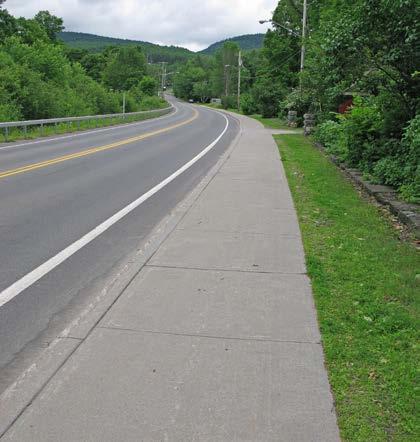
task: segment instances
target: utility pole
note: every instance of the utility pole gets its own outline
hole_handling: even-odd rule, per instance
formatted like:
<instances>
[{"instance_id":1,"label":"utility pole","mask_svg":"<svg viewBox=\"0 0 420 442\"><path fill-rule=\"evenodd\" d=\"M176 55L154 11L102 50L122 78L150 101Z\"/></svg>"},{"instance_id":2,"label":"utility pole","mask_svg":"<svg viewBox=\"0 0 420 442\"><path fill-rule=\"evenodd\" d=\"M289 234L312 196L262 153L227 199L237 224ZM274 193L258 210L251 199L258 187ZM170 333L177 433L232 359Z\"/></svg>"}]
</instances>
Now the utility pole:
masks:
<instances>
[{"instance_id":1,"label":"utility pole","mask_svg":"<svg viewBox=\"0 0 420 442\"><path fill-rule=\"evenodd\" d=\"M307 14L307 0L303 0L303 8L302 29L302 39L301 54L300 71L302 72L304 68L305 58L305 44L306 34Z\"/></svg>"},{"instance_id":2,"label":"utility pole","mask_svg":"<svg viewBox=\"0 0 420 442\"><path fill-rule=\"evenodd\" d=\"M227 65L224 65L224 69L225 85L225 96L228 96L228 83L227 72L227 68L231 66L229 64L225 64Z\"/></svg>"},{"instance_id":3,"label":"utility pole","mask_svg":"<svg viewBox=\"0 0 420 442\"><path fill-rule=\"evenodd\" d=\"M241 86L241 72L242 62L241 51L239 51L238 58L238 83L237 100L237 104L238 112L240 109L240 104Z\"/></svg>"},{"instance_id":4,"label":"utility pole","mask_svg":"<svg viewBox=\"0 0 420 442\"><path fill-rule=\"evenodd\" d=\"M168 62L161 62L162 66L162 75L161 82L162 98L164 97L164 93L166 81L166 63Z\"/></svg>"}]
</instances>

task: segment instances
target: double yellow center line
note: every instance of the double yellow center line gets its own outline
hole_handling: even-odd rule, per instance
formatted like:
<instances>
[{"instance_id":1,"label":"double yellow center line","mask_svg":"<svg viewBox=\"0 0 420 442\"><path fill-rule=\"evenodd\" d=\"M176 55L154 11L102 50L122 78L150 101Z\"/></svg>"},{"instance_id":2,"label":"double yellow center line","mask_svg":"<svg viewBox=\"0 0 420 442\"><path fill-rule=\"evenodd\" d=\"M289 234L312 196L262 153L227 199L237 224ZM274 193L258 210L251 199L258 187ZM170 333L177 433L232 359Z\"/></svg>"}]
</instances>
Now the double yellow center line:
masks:
<instances>
[{"instance_id":1,"label":"double yellow center line","mask_svg":"<svg viewBox=\"0 0 420 442\"><path fill-rule=\"evenodd\" d=\"M21 167L0 172L0 179L46 167L73 159L79 158L119 147L149 138L169 131L190 123L198 117L198 111L194 109L194 113L192 117L186 120L171 126L166 127L155 131L146 133L138 136L122 140L114 143L92 148L74 153L54 158L44 161L30 164Z\"/></svg>"}]
</instances>

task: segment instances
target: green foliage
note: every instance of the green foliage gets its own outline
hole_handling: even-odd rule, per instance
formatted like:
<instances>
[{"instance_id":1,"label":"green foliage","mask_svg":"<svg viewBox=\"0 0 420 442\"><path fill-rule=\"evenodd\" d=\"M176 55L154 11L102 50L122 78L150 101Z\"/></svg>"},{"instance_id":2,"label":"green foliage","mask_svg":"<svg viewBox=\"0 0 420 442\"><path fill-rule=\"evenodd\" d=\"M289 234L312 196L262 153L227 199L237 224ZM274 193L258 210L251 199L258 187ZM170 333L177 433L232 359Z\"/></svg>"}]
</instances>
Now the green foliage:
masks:
<instances>
[{"instance_id":1,"label":"green foliage","mask_svg":"<svg viewBox=\"0 0 420 442\"><path fill-rule=\"evenodd\" d=\"M268 77L261 77L254 85L251 91L252 96L257 105L258 110L264 118L268 118L273 117L278 115L279 107L279 103L282 96L282 90L277 84L272 82Z\"/></svg>"},{"instance_id":2,"label":"green foliage","mask_svg":"<svg viewBox=\"0 0 420 442\"><path fill-rule=\"evenodd\" d=\"M342 141L343 135L343 130L341 125L335 121L329 120L317 126L314 134L314 138L324 146L328 153L332 154L339 157L341 159L345 159L347 152Z\"/></svg>"},{"instance_id":3,"label":"green foliage","mask_svg":"<svg viewBox=\"0 0 420 442\"><path fill-rule=\"evenodd\" d=\"M141 102L140 103L138 109L140 111L145 110L158 109L162 109L168 106L168 103L164 100L157 96L145 96Z\"/></svg>"},{"instance_id":4,"label":"green foliage","mask_svg":"<svg viewBox=\"0 0 420 442\"><path fill-rule=\"evenodd\" d=\"M176 96L185 100L191 99L198 100L203 92L200 88L207 83L208 85L208 74L199 64L200 59L195 59L187 62L180 70L178 74L176 74L174 78L173 89ZM197 85L201 85L199 90Z\"/></svg>"},{"instance_id":5,"label":"green foliage","mask_svg":"<svg viewBox=\"0 0 420 442\"><path fill-rule=\"evenodd\" d=\"M420 115L417 115L410 123L405 130L401 142L396 142L394 149L387 149L387 155L379 160L375 165L373 169L373 173L381 182L398 188L403 197L408 201L420 203Z\"/></svg>"},{"instance_id":6,"label":"green foliage","mask_svg":"<svg viewBox=\"0 0 420 442\"><path fill-rule=\"evenodd\" d=\"M122 110L122 91L139 86L139 95L127 92L126 101L126 112L148 109L152 106L162 107L161 99L146 100L145 96L156 94L156 79L144 76L147 70L145 57L139 48L130 47L110 49L101 54L90 54L85 51L70 50L56 41L56 35L62 28L62 20L52 15L47 11L42 11L36 15L34 19L14 18L6 10L0 9L0 89L0 117L2 121L9 120L46 118L95 114L116 113ZM102 74L107 82L106 86L102 82Z\"/></svg>"},{"instance_id":7,"label":"green foliage","mask_svg":"<svg viewBox=\"0 0 420 442\"><path fill-rule=\"evenodd\" d=\"M120 47L110 55L103 73L103 79L105 84L109 87L115 90L128 90L139 83L147 71L147 67L146 58L143 53L141 47Z\"/></svg>"},{"instance_id":8,"label":"green foliage","mask_svg":"<svg viewBox=\"0 0 420 442\"><path fill-rule=\"evenodd\" d=\"M303 115L308 112L312 111L311 100L311 96L305 91L303 91L298 88L294 89L280 102L279 109L281 115L286 116L288 110L297 111L298 119L297 121L299 126L303 124Z\"/></svg>"},{"instance_id":9,"label":"green foliage","mask_svg":"<svg viewBox=\"0 0 420 442\"><path fill-rule=\"evenodd\" d=\"M139 88L141 92L145 95L150 96L156 95L158 90L158 85L157 81L153 78L149 76L146 76L142 78L142 79L139 83Z\"/></svg>"},{"instance_id":10,"label":"green foliage","mask_svg":"<svg viewBox=\"0 0 420 442\"><path fill-rule=\"evenodd\" d=\"M380 141L382 126L382 120L380 112L375 103L370 100L357 99L354 105L348 113L343 116L341 122L343 133L343 138L344 148L346 152L346 159L350 166L360 167L364 170L369 171L374 163L380 159L382 155L382 144Z\"/></svg>"},{"instance_id":11,"label":"green foliage","mask_svg":"<svg viewBox=\"0 0 420 442\"><path fill-rule=\"evenodd\" d=\"M250 93L246 93L241 95L240 102L241 111L246 115L251 115L256 113L257 111L257 106L253 98Z\"/></svg>"},{"instance_id":12,"label":"green foliage","mask_svg":"<svg viewBox=\"0 0 420 442\"><path fill-rule=\"evenodd\" d=\"M225 109L233 109L237 107L237 97L235 96L229 95L227 96L223 96L222 99L222 108Z\"/></svg>"},{"instance_id":13,"label":"green foliage","mask_svg":"<svg viewBox=\"0 0 420 442\"><path fill-rule=\"evenodd\" d=\"M307 57L305 73L301 76L304 93L310 97L312 110L317 113L317 120L327 120L349 94L353 96L360 94L368 98L356 100L353 109L341 119L337 139L332 141L340 156L353 166L372 176L379 182L395 186L410 200L418 199L418 189L417 180L419 157L414 153L419 146L403 139L404 129L415 117L420 105L420 79L418 75L418 50L420 38L420 10L416 0L354 0L350 1L319 1L317 19L310 22L311 38L307 43Z\"/></svg>"},{"instance_id":14,"label":"green foliage","mask_svg":"<svg viewBox=\"0 0 420 442\"><path fill-rule=\"evenodd\" d=\"M209 84L209 82L206 78L205 80L199 81L194 83L193 85L192 96L202 103L208 102L211 97L211 92Z\"/></svg>"},{"instance_id":15,"label":"green foliage","mask_svg":"<svg viewBox=\"0 0 420 442\"><path fill-rule=\"evenodd\" d=\"M337 156L349 165L357 168L370 175L378 182L396 187L405 199L414 202L420 201L420 115L416 116L405 129L401 140L387 137L384 131L384 122L379 108L374 101L357 99L354 106L347 114L340 116L338 122L329 120L321 124L317 127L314 135L316 140L323 144L328 152Z\"/></svg>"},{"instance_id":16,"label":"green foliage","mask_svg":"<svg viewBox=\"0 0 420 442\"><path fill-rule=\"evenodd\" d=\"M57 41L57 34L63 30L64 28L62 19L53 15L51 15L49 11L41 11L36 14L34 18L37 23L44 29L48 37L52 41Z\"/></svg>"}]
</instances>

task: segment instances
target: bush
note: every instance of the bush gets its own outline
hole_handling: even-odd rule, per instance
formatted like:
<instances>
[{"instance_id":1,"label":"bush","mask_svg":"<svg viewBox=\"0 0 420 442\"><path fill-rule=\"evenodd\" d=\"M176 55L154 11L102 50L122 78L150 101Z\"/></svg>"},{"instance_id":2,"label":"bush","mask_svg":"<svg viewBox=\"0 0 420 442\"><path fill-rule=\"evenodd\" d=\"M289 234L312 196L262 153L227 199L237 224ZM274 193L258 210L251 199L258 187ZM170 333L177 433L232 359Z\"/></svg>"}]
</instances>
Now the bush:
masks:
<instances>
[{"instance_id":1,"label":"bush","mask_svg":"<svg viewBox=\"0 0 420 442\"><path fill-rule=\"evenodd\" d=\"M292 110L297 112L297 122L300 127L303 123L303 115L311 110L311 97L305 92L303 92L299 89L295 89L285 97L280 103L280 113L284 115L287 111Z\"/></svg>"},{"instance_id":2,"label":"bush","mask_svg":"<svg viewBox=\"0 0 420 442\"><path fill-rule=\"evenodd\" d=\"M140 82L139 84L139 88L141 92L145 95L149 96L153 96L157 94L158 89L158 85L157 81L153 78L149 76L145 76Z\"/></svg>"},{"instance_id":3,"label":"bush","mask_svg":"<svg viewBox=\"0 0 420 442\"><path fill-rule=\"evenodd\" d=\"M145 110L160 109L164 108L168 106L167 102L161 98L156 96L145 96L141 102L140 103L139 110Z\"/></svg>"},{"instance_id":4,"label":"bush","mask_svg":"<svg viewBox=\"0 0 420 442\"><path fill-rule=\"evenodd\" d=\"M392 186L400 192L404 199L414 202L420 202L420 114L411 120L405 129L401 140L385 136L382 131L383 123L382 115L375 103L358 99L354 107L347 114L340 116L338 122L329 120L318 126L315 131L314 138L324 145L327 152L337 156L351 166L357 167L361 171L372 175L376 182Z\"/></svg>"},{"instance_id":5,"label":"bush","mask_svg":"<svg viewBox=\"0 0 420 442\"><path fill-rule=\"evenodd\" d=\"M387 146L385 150L387 154L376 163L373 169L373 174L381 182L396 187L401 193L405 199L413 202L420 201L420 115L417 115L409 124L404 131L403 136L401 141L395 140L384 144Z\"/></svg>"},{"instance_id":6,"label":"bush","mask_svg":"<svg viewBox=\"0 0 420 442\"><path fill-rule=\"evenodd\" d=\"M240 102L240 106L242 111L245 115L249 115L253 114L257 112L257 107L251 95L247 93L241 95Z\"/></svg>"},{"instance_id":7,"label":"bush","mask_svg":"<svg viewBox=\"0 0 420 442\"><path fill-rule=\"evenodd\" d=\"M382 116L378 108L374 102L370 100L364 100L360 98L355 98L354 105L349 112L343 115L341 123L343 134L343 146L346 151L346 159L349 165L361 168L363 171L370 172L374 164L383 157L383 150L380 143L382 124Z\"/></svg>"},{"instance_id":8,"label":"bush","mask_svg":"<svg viewBox=\"0 0 420 442\"><path fill-rule=\"evenodd\" d=\"M314 135L314 138L324 146L328 153L338 156L340 159L344 160L346 156L347 152L344 146L343 139L343 130L342 125L335 121L329 120L316 127Z\"/></svg>"},{"instance_id":9,"label":"bush","mask_svg":"<svg viewBox=\"0 0 420 442\"><path fill-rule=\"evenodd\" d=\"M270 79L266 78L261 78L256 81L251 91L252 96L255 103L258 103L258 107L257 111L265 118L269 118L276 117L279 111L279 105L281 97L283 92L279 85L273 83Z\"/></svg>"},{"instance_id":10,"label":"bush","mask_svg":"<svg viewBox=\"0 0 420 442\"><path fill-rule=\"evenodd\" d=\"M223 96L222 99L222 105L223 109L232 109L232 108L236 109L237 107L237 97L235 96L230 95L228 96Z\"/></svg>"}]
</instances>

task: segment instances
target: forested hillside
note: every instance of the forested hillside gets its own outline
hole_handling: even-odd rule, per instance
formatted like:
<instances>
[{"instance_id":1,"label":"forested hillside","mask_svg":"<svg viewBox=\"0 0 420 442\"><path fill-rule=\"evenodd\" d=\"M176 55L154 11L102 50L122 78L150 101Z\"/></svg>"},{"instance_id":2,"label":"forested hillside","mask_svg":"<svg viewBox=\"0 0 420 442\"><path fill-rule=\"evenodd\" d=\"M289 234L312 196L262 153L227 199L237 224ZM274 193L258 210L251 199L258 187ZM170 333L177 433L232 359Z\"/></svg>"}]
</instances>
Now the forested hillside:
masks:
<instances>
[{"instance_id":1,"label":"forested hillside","mask_svg":"<svg viewBox=\"0 0 420 442\"><path fill-rule=\"evenodd\" d=\"M249 50L258 49L262 48L265 34L247 34L230 38L217 42L211 45L207 48L199 52L205 54L213 54L222 47L224 43L229 41L237 44L243 50Z\"/></svg>"},{"instance_id":2,"label":"forested hillside","mask_svg":"<svg viewBox=\"0 0 420 442\"><path fill-rule=\"evenodd\" d=\"M146 56L141 47L133 46L110 48L102 53L92 54L70 50L56 37L63 28L63 20L45 11L40 11L33 19L15 18L2 7L4 1L0 1L0 121L60 117L121 112L122 94L126 92L126 108L127 112L164 106L164 102L156 96L158 87L159 74L157 66L147 64Z\"/></svg>"},{"instance_id":3,"label":"forested hillside","mask_svg":"<svg viewBox=\"0 0 420 442\"><path fill-rule=\"evenodd\" d=\"M100 36L86 33L72 32L63 31L59 33L59 39L72 48L85 50L91 52L101 52L109 46L138 46L142 48L149 62L159 62L163 61L171 63L186 61L193 53L187 49L174 46L164 46L142 41L131 40Z\"/></svg>"}]
</instances>

